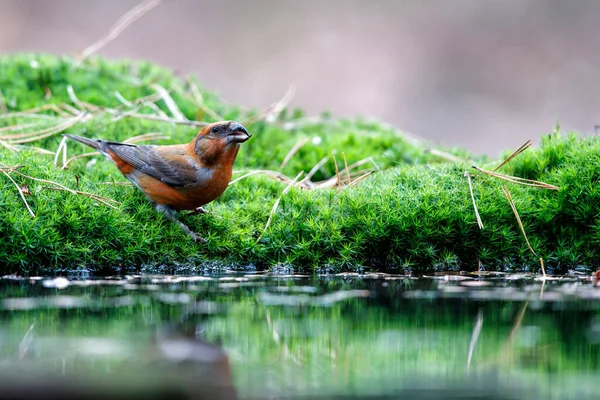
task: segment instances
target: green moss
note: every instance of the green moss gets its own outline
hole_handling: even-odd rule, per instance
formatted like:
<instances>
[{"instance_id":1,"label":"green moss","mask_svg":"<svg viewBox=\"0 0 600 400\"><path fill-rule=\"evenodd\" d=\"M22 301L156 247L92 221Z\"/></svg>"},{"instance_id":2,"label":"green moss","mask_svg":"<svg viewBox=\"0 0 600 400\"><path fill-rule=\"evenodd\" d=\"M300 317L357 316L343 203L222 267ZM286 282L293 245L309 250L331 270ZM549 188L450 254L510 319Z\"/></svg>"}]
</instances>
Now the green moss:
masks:
<instances>
[{"instance_id":1,"label":"green moss","mask_svg":"<svg viewBox=\"0 0 600 400\"><path fill-rule=\"evenodd\" d=\"M183 221L208 238L208 245L192 243L179 228L157 213L137 188L104 184L125 180L111 163L100 157L91 166L88 159L75 160L67 171L53 166L53 156L39 155L25 149L18 153L0 148L0 160L7 165L23 165L22 173L75 188L79 177L79 190L115 199L122 204L113 210L87 197L44 189L45 183L27 181L32 195L27 197L37 217L29 215L16 189L4 175L0 176L4 188L0 193L0 264L5 266L4 272L33 272L41 268L173 266L201 266L212 260L225 265L270 267L280 265L312 269L332 268L341 269L368 268L391 271L419 271L475 268L480 260L486 268L515 269L539 268L539 260L529 252L509 205L499 190L504 182L472 171L469 164L447 164L425 151L425 144L415 143L383 124L364 120L324 120L293 130L283 130L283 123L302 115L300 111L283 112L277 121L247 124L254 137L242 146L235 169L278 169L289 150L302 138L310 139L280 172L290 176L309 171L321 158L335 153L341 167L343 151L349 164L371 156L380 170L355 187L338 190L292 190L284 196L268 230L260 237L272 206L286 185L258 174L233 184L222 197L209 205L212 215L181 216ZM555 133L544 137L539 148L525 151L502 170L517 176L544 181L560 187L558 192L508 184L532 246L549 267L561 271L582 265L598 265L600 237L600 140ZM78 100L113 109L121 104L115 93L131 101L155 93L150 84L157 83L169 89L179 108L190 120L203 113L187 93L185 81L151 64L92 60L77 69L72 59L37 55L17 55L0 59L0 85L9 113L50 104L74 104L66 88L71 85ZM114 119L110 113L99 114L62 132L118 140L150 132L162 132L171 137L158 143L182 143L191 140L198 128L135 118ZM243 121L258 111L246 111L220 101L214 94L201 90L205 105L225 118ZM0 119L0 127L38 122L30 131L56 125L56 119L42 120L22 115ZM478 229L464 171L474 172L474 193L485 228ZM28 144L55 152L62 137L56 135ZM333 162L327 162L312 180L328 179L336 174ZM89 151L84 146L68 142L69 156ZM161 99L157 104L166 113L170 112ZM24 178L11 174L20 185L26 182ZM465 151L456 150L452 152L468 158Z\"/></svg>"}]
</instances>

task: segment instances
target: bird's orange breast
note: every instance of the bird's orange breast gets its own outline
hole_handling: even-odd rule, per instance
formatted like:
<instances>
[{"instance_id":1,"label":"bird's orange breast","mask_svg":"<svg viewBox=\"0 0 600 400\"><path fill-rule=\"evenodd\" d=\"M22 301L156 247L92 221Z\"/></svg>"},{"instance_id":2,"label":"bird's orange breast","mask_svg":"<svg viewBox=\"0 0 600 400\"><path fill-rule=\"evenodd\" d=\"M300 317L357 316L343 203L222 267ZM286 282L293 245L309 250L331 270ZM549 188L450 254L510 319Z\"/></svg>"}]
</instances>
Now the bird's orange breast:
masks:
<instances>
[{"instance_id":1,"label":"bird's orange breast","mask_svg":"<svg viewBox=\"0 0 600 400\"><path fill-rule=\"evenodd\" d=\"M145 193L150 200L158 204L167 205L176 210L191 210L202 206L218 198L226 189L231 178L231 171L218 170L214 173L212 178L198 184L186 187L172 187L148 175L138 171L134 171L126 177L130 179Z\"/></svg>"}]
</instances>

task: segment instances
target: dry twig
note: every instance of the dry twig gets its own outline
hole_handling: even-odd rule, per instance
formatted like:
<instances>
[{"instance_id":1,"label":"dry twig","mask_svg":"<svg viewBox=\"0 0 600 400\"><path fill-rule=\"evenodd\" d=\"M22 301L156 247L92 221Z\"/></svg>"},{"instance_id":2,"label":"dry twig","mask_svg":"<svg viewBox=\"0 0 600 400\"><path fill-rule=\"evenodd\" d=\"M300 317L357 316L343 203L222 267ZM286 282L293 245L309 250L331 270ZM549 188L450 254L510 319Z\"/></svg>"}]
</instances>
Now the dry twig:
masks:
<instances>
[{"instance_id":1,"label":"dry twig","mask_svg":"<svg viewBox=\"0 0 600 400\"><path fill-rule=\"evenodd\" d=\"M538 181L526 179L508 175L501 174L496 172L486 170L476 166L471 166L478 171L491 176L514 183L522 185L552 190L559 190L559 187L553 185Z\"/></svg>"},{"instance_id":2,"label":"dry twig","mask_svg":"<svg viewBox=\"0 0 600 400\"><path fill-rule=\"evenodd\" d=\"M533 255L537 257L537 255L531 246L526 234L521 220L511 195L506 186L502 186L502 189L503 193L507 199L516 218L517 222L524 237L526 242L529 249L533 254Z\"/></svg>"},{"instance_id":3,"label":"dry twig","mask_svg":"<svg viewBox=\"0 0 600 400\"><path fill-rule=\"evenodd\" d=\"M282 192L281 194L274 203L269 216L266 224L263 230L259 236L256 241L256 243L258 243L270 225L273 217L278 207L282 197L286 194L301 176L303 174L302 170L288 185Z\"/></svg>"},{"instance_id":4,"label":"dry twig","mask_svg":"<svg viewBox=\"0 0 600 400\"><path fill-rule=\"evenodd\" d=\"M477 222L480 230L484 228L476 203L474 196L472 184L471 179L471 177L467 170L464 174L464 175L467 179L469 187L471 197L476 217Z\"/></svg>"},{"instance_id":5,"label":"dry twig","mask_svg":"<svg viewBox=\"0 0 600 400\"><path fill-rule=\"evenodd\" d=\"M106 35L94 43L83 50L79 58L80 62L84 61L88 57L109 43L117 37L130 25L138 19L158 5L160 4L160 0L146 0L130 10L125 14L114 24Z\"/></svg>"},{"instance_id":6,"label":"dry twig","mask_svg":"<svg viewBox=\"0 0 600 400\"><path fill-rule=\"evenodd\" d=\"M296 143L290 150L285 157L280 167L281 170L283 170L292 157L300 150L300 148L306 144L310 141L310 139L306 137L302 137L304 138L299 139Z\"/></svg>"},{"instance_id":7,"label":"dry twig","mask_svg":"<svg viewBox=\"0 0 600 400\"><path fill-rule=\"evenodd\" d=\"M532 145L532 141L528 139L528 141L516 150L502 162L492 171L494 172L501 168L504 165L517 156Z\"/></svg>"}]
</instances>

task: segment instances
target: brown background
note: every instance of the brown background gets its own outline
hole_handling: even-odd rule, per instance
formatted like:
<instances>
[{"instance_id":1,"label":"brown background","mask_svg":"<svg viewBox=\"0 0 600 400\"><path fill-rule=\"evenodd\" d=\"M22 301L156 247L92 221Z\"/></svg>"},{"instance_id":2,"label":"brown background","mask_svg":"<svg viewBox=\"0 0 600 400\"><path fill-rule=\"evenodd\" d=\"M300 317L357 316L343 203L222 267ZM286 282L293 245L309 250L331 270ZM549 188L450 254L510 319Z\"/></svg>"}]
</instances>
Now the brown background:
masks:
<instances>
[{"instance_id":1,"label":"brown background","mask_svg":"<svg viewBox=\"0 0 600 400\"><path fill-rule=\"evenodd\" d=\"M565 129L574 129L590 134L600 118L600 0L560 0L320 0L166 0L98 53L106 56L147 59L175 69L196 74L208 88L218 92L228 101L248 106L262 107L280 98L290 83L298 88L292 105L302 107L312 114L329 108L337 116L363 115L376 117L408 131L444 144L464 146L478 152L494 154L550 131L558 120ZM103 36L115 21L139 2L119 0L0 0L0 52L37 51L74 54Z\"/></svg>"}]
</instances>

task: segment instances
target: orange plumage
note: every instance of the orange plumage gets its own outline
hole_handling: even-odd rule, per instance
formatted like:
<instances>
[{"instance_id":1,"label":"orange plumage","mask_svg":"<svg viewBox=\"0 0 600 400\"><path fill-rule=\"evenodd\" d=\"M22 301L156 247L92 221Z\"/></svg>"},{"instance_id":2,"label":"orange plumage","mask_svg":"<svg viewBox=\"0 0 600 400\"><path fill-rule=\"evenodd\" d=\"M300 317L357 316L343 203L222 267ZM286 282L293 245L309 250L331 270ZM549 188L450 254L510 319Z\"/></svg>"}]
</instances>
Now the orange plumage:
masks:
<instances>
[{"instance_id":1,"label":"orange plumage","mask_svg":"<svg viewBox=\"0 0 600 400\"><path fill-rule=\"evenodd\" d=\"M242 125L233 121L223 121L205 126L190 143L186 144L161 146L137 145L89 139L73 135L64 135L96 149L114 162L120 171L154 203L159 211L164 212L169 219L175 220L174 210L193 210L204 213L202 206L216 199L226 190L232 175L232 168L241 144L251 137ZM176 222L196 240L204 240L179 221Z\"/></svg>"}]
</instances>

